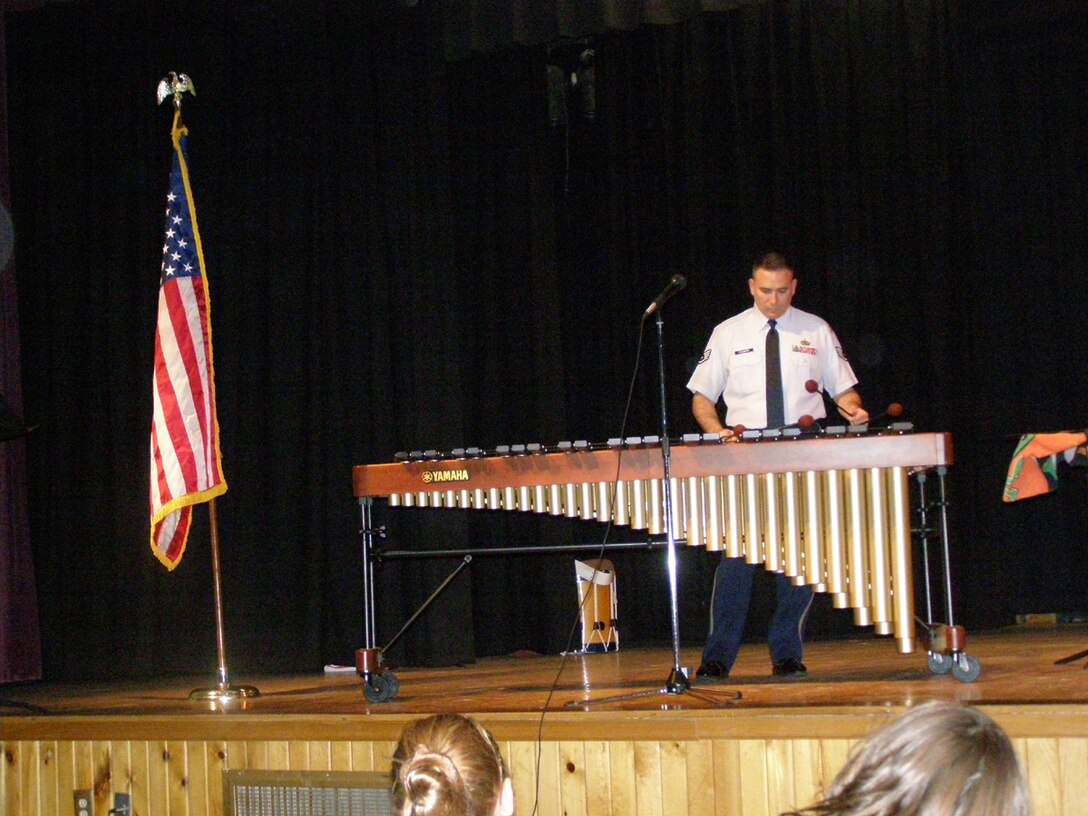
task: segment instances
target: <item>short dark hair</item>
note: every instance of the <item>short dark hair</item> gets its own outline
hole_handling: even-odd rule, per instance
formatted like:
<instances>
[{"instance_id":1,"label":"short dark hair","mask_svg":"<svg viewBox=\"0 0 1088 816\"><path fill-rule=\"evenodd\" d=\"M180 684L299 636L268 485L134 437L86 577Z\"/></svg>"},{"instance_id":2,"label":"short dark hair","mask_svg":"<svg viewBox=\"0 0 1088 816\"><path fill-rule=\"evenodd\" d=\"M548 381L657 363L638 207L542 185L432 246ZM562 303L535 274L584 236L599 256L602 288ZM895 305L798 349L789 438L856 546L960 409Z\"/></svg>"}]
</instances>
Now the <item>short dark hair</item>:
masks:
<instances>
[{"instance_id":1,"label":"short dark hair","mask_svg":"<svg viewBox=\"0 0 1088 816\"><path fill-rule=\"evenodd\" d=\"M776 251L768 251L757 257L753 264L752 273L761 268L773 271L788 270L792 272L793 268L792 264L788 258L783 253Z\"/></svg>"}]
</instances>

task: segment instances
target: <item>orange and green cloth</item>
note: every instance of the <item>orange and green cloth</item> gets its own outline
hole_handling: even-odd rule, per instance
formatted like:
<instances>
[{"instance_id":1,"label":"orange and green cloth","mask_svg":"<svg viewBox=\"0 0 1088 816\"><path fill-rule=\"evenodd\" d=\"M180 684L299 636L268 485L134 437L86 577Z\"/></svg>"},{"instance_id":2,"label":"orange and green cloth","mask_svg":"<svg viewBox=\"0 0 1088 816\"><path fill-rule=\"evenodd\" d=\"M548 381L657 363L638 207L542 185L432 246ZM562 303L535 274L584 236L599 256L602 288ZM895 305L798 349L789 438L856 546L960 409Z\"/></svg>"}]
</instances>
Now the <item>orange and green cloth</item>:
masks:
<instances>
[{"instance_id":1,"label":"orange and green cloth","mask_svg":"<svg viewBox=\"0 0 1088 816\"><path fill-rule=\"evenodd\" d=\"M1088 466L1088 432L1059 432L1055 433L1026 434L1021 437L1015 450L1008 471L1003 497L1004 502L1013 502L1056 491L1058 484L1058 464L1059 456L1072 466Z\"/></svg>"}]
</instances>

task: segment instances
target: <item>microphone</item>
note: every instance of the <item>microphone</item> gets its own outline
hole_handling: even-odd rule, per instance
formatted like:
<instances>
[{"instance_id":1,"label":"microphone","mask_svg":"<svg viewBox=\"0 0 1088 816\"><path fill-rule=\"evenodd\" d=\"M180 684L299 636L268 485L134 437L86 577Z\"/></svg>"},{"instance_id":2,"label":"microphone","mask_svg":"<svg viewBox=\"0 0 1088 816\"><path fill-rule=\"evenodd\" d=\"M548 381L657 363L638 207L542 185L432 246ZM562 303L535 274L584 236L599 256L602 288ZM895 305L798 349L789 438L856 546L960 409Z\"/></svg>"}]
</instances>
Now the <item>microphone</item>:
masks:
<instances>
[{"instance_id":1,"label":"microphone","mask_svg":"<svg viewBox=\"0 0 1088 816\"><path fill-rule=\"evenodd\" d=\"M686 277L679 274L674 274L665 288L654 301L644 312L644 318L649 316L657 310L670 298L685 287L687 283Z\"/></svg>"}]
</instances>

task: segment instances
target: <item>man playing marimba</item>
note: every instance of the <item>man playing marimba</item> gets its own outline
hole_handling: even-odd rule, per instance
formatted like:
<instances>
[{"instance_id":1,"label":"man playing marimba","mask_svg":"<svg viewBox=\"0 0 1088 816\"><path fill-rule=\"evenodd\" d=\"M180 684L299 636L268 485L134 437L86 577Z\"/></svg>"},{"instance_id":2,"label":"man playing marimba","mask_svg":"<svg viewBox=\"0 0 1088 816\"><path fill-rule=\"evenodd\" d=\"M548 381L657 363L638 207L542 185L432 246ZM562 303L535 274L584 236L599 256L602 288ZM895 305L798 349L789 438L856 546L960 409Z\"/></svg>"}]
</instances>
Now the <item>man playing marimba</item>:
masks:
<instances>
[{"instance_id":1,"label":"man playing marimba","mask_svg":"<svg viewBox=\"0 0 1088 816\"><path fill-rule=\"evenodd\" d=\"M798 284L788 261L778 252L768 252L755 261L749 284L754 306L716 326L687 388L693 392L692 413L704 432L720 434L724 440L735 440L733 428L777 428L798 422L804 414L818 420L826 416L822 392L830 394L843 417L852 425L864 424L870 419L855 388L857 380L831 327L819 317L790 306ZM736 658L743 635L757 564L723 556L715 575L709 635L696 679L709 682L727 678ZM813 593L810 586L797 586L781 573L776 575L777 602L768 637L775 677L804 677L802 630ZM717 405L720 398L726 403L726 424L722 424Z\"/></svg>"}]
</instances>

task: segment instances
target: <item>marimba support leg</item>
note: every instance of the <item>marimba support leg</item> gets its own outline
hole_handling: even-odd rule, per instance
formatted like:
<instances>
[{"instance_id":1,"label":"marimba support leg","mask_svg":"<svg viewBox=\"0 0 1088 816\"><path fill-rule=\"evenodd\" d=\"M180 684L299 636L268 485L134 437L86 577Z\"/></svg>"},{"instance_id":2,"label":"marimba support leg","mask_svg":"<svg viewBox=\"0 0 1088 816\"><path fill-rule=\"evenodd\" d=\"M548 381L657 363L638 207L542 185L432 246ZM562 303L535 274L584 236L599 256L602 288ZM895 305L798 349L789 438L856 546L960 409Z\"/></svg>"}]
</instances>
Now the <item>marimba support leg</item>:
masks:
<instances>
[{"instance_id":1,"label":"marimba support leg","mask_svg":"<svg viewBox=\"0 0 1088 816\"><path fill-rule=\"evenodd\" d=\"M384 702L394 699L399 691L399 681L385 663L384 655L449 584L472 560L472 554L464 555L460 563L417 609L396 634L384 647L377 647L376 628L374 566L375 556L375 540L384 536L384 529L373 527L372 512L373 499L369 497L360 498L360 536L362 547L364 609L364 646L356 650L355 659L357 672L365 683L364 693L370 702Z\"/></svg>"},{"instance_id":2,"label":"marimba support leg","mask_svg":"<svg viewBox=\"0 0 1088 816\"><path fill-rule=\"evenodd\" d=\"M945 481L947 470L946 466L937 466L939 496L937 506L939 513L937 534L940 541L944 579L945 605L947 623L934 622L929 569L929 551L928 542L933 531L929 524L926 491L927 476L924 470L917 472L917 480L919 488L919 534L922 545L927 615L927 619L923 624L927 631L928 668L935 674L953 673L954 677L961 682L973 682L979 675L981 667L978 660L966 653L966 628L954 624L950 561L948 514L948 505Z\"/></svg>"}]
</instances>

